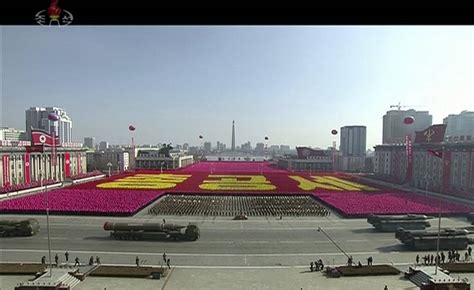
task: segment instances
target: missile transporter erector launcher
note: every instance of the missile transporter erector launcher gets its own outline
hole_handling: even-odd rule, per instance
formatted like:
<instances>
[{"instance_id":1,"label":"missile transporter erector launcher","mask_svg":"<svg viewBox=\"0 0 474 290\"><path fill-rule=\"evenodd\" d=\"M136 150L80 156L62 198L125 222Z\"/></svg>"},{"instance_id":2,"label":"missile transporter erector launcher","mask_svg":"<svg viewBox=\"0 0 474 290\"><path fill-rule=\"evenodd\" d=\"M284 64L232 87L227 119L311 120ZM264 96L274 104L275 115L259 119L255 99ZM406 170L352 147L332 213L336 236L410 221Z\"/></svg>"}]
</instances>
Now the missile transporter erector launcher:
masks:
<instances>
[{"instance_id":1,"label":"missile transporter erector launcher","mask_svg":"<svg viewBox=\"0 0 474 290\"><path fill-rule=\"evenodd\" d=\"M395 234L395 237L401 241L407 248L414 250L436 250L437 247L438 231L408 231L400 227ZM440 233L439 248L441 250L448 250L452 249L461 250L465 250L472 241L468 236L470 232L464 229L441 229Z\"/></svg>"},{"instance_id":2,"label":"missile transporter erector launcher","mask_svg":"<svg viewBox=\"0 0 474 290\"><path fill-rule=\"evenodd\" d=\"M39 221L31 217L31 219L21 220L0 220L0 237L17 236L32 236L38 233L40 229Z\"/></svg>"},{"instance_id":3,"label":"missile transporter erector launcher","mask_svg":"<svg viewBox=\"0 0 474 290\"><path fill-rule=\"evenodd\" d=\"M383 232L396 232L398 228L402 227L407 230L423 230L426 228L431 226L428 220L432 218L425 215L414 215L411 214L407 215L371 215L367 217L367 222L373 225L376 231Z\"/></svg>"},{"instance_id":4,"label":"missile transporter erector launcher","mask_svg":"<svg viewBox=\"0 0 474 290\"><path fill-rule=\"evenodd\" d=\"M126 240L169 240L196 241L200 236L200 230L196 225L190 224L188 226L184 226L175 224L153 223L119 223L105 222L104 226L104 230L111 231L110 235L115 239Z\"/></svg>"}]
</instances>

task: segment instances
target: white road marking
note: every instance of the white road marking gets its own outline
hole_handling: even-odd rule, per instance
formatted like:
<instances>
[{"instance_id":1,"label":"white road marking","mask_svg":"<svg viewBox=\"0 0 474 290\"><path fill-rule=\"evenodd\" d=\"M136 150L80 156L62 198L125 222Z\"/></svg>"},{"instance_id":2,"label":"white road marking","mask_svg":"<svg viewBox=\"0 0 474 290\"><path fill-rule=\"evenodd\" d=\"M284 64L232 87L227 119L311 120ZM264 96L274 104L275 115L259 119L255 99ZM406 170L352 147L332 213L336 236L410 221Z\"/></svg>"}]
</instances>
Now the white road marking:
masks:
<instances>
[{"instance_id":1,"label":"white road marking","mask_svg":"<svg viewBox=\"0 0 474 290\"><path fill-rule=\"evenodd\" d=\"M201 254L193 253L167 253L167 255L172 256L197 257L246 257L244 256L253 257L277 257L300 256L324 256L345 255L342 253L338 252L336 253L291 253L269 254L261 253L263 254L221 254L205 253ZM93 251L75 251L69 250L69 253L86 254L97 254L108 255L106 254L115 255L134 255L132 256L141 255L158 256L162 256L162 253L152 252L129 252ZM19 252L40 253L47 252L47 250L41 249L1 249L2 253L9 252ZM351 255L363 255L386 254L391 254L395 252L386 252L374 251L372 252L351 252ZM62 249L58 249L54 251L66 251Z\"/></svg>"}]
</instances>

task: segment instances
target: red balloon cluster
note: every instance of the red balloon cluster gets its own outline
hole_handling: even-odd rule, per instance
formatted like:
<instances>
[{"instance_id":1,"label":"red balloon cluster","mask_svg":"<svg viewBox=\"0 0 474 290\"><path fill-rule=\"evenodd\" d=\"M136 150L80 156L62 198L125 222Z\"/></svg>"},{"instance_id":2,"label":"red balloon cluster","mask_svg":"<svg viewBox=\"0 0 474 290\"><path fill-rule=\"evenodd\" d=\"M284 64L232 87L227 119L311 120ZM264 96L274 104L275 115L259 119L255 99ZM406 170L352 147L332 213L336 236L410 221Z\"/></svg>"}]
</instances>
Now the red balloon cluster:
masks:
<instances>
[{"instance_id":1,"label":"red balloon cluster","mask_svg":"<svg viewBox=\"0 0 474 290\"><path fill-rule=\"evenodd\" d=\"M338 133L339 132L335 129L334 128L331 132L332 135L337 135Z\"/></svg>"},{"instance_id":2,"label":"red balloon cluster","mask_svg":"<svg viewBox=\"0 0 474 290\"><path fill-rule=\"evenodd\" d=\"M49 112L48 119L51 121L58 121L60 119L58 115L56 113L52 112L50 114Z\"/></svg>"},{"instance_id":3,"label":"red balloon cluster","mask_svg":"<svg viewBox=\"0 0 474 290\"><path fill-rule=\"evenodd\" d=\"M409 117L405 117L404 120L404 124L408 124L406 125L413 124L415 120L415 118L413 116L407 116Z\"/></svg>"},{"instance_id":4,"label":"red balloon cluster","mask_svg":"<svg viewBox=\"0 0 474 290\"><path fill-rule=\"evenodd\" d=\"M130 131L135 131L136 129L133 125L129 125L129 127L128 127Z\"/></svg>"}]
</instances>

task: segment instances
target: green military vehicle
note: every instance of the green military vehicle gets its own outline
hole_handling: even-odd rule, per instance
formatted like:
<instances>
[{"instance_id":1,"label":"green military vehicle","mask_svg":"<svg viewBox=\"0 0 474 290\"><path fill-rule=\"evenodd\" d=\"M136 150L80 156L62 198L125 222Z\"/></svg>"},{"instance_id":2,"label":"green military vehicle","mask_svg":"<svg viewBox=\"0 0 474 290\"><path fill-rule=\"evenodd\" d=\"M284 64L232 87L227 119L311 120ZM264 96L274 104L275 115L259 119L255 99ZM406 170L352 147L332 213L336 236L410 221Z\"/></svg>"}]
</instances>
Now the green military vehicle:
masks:
<instances>
[{"instance_id":1,"label":"green military vehicle","mask_svg":"<svg viewBox=\"0 0 474 290\"><path fill-rule=\"evenodd\" d=\"M431 226L427 219L433 218L425 215L417 215L409 214L407 215L372 215L368 216L367 221L368 223L372 224L376 231L383 232L395 232L398 228L402 227L406 230L423 230L426 228Z\"/></svg>"},{"instance_id":2,"label":"green military vehicle","mask_svg":"<svg viewBox=\"0 0 474 290\"><path fill-rule=\"evenodd\" d=\"M115 239L126 240L170 240L196 241L200 236L200 230L197 225L189 224L188 226L184 226L175 224L153 223L119 223L105 222L104 226L104 230L111 231L110 235Z\"/></svg>"},{"instance_id":3,"label":"green military vehicle","mask_svg":"<svg viewBox=\"0 0 474 290\"><path fill-rule=\"evenodd\" d=\"M395 234L395 237L401 241L404 245L406 247L413 250L436 250L437 246L438 235L438 231L408 231L400 227ZM465 250L472 241L468 236L470 232L465 229L441 229L439 236L439 250L446 250L453 249L460 250Z\"/></svg>"},{"instance_id":4,"label":"green military vehicle","mask_svg":"<svg viewBox=\"0 0 474 290\"><path fill-rule=\"evenodd\" d=\"M32 236L38 233L40 229L39 221L33 218L23 220L0 220L0 237L19 236Z\"/></svg>"}]
</instances>

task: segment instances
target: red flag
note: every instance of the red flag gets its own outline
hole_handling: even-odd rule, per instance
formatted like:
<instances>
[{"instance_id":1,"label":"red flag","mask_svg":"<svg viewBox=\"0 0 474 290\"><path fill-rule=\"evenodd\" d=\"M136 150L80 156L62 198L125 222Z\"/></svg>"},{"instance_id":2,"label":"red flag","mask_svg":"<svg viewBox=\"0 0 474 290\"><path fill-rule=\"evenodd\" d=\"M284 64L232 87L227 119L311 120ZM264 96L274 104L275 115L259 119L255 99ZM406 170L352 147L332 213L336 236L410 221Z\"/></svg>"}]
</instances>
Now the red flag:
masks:
<instances>
[{"instance_id":1,"label":"red flag","mask_svg":"<svg viewBox=\"0 0 474 290\"><path fill-rule=\"evenodd\" d=\"M51 135L47 132L42 130L34 129L31 131L32 137L31 135L32 145L43 145L47 147L50 147L54 145L56 146L60 146L59 137L60 136L56 136L54 143Z\"/></svg>"},{"instance_id":2,"label":"red flag","mask_svg":"<svg viewBox=\"0 0 474 290\"><path fill-rule=\"evenodd\" d=\"M422 131L418 131L416 132L415 143L439 143L444 141L444 138L446 129L446 125L444 124L441 124L437 125L433 125Z\"/></svg>"},{"instance_id":3,"label":"red flag","mask_svg":"<svg viewBox=\"0 0 474 290\"><path fill-rule=\"evenodd\" d=\"M441 150L428 149L428 151L427 149L428 153L434 156L439 158L443 158L443 151Z\"/></svg>"},{"instance_id":4,"label":"red flag","mask_svg":"<svg viewBox=\"0 0 474 290\"><path fill-rule=\"evenodd\" d=\"M25 184L29 184L31 180L30 177L30 167L31 169L30 162L30 153L25 153L24 158L25 163L24 170Z\"/></svg>"},{"instance_id":5,"label":"red flag","mask_svg":"<svg viewBox=\"0 0 474 290\"><path fill-rule=\"evenodd\" d=\"M70 154L71 153L67 152L65 154L65 162L64 167L65 165L64 173L65 171L65 177L68 178L71 176L71 169L70 158Z\"/></svg>"}]
</instances>

